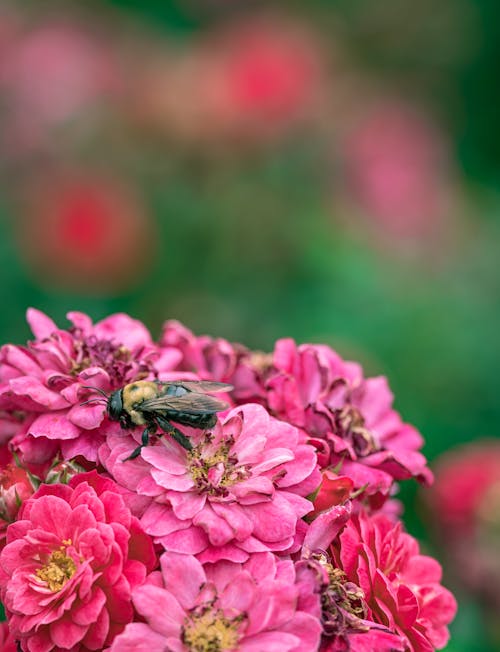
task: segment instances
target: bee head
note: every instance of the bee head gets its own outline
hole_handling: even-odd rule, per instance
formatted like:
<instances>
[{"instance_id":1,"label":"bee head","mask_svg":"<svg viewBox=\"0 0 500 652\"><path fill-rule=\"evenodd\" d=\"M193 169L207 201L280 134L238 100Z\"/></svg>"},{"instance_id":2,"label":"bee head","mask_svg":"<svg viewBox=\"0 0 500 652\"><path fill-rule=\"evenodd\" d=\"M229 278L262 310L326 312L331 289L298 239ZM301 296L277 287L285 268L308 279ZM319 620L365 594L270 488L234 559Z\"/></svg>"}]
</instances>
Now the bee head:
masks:
<instances>
[{"instance_id":1,"label":"bee head","mask_svg":"<svg viewBox=\"0 0 500 652\"><path fill-rule=\"evenodd\" d=\"M107 412L110 419L115 421L119 421L123 414L123 410L122 389L112 392L110 395L107 402Z\"/></svg>"}]
</instances>

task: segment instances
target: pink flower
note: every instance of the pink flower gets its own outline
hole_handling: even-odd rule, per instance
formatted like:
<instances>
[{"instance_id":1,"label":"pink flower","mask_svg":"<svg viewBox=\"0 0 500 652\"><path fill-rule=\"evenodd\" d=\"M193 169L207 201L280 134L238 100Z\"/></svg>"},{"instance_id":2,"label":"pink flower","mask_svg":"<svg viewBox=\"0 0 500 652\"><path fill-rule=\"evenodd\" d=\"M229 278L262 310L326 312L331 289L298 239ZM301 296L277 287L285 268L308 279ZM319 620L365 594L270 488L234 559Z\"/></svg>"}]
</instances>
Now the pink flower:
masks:
<instances>
[{"instance_id":1,"label":"pink flower","mask_svg":"<svg viewBox=\"0 0 500 652\"><path fill-rule=\"evenodd\" d=\"M389 492L394 480L400 480L414 476L428 484L432 478L424 457L418 451L423 442L419 433L411 426L403 423L398 413L392 409L393 396L384 377L364 378L360 365L342 360L336 352L324 345L296 345L290 338L276 342L272 368L267 371L264 381L268 406L273 414L305 430L317 448L321 467L341 465L341 473L350 477L357 488L367 484L366 494L379 504Z\"/></svg>"},{"instance_id":2,"label":"pink flower","mask_svg":"<svg viewBox=\"0 0 500 652\"><path fill-rule=\"evenodd\" d=\"M193 556L165 552L161 558L161 572L153 573L145 584L134 591L134 605L145 622L129 624L113 643L110 652L130 652L144 649L150 652L188 652L194 650L237 650L241 652L312 652L318 649L321 627L319 621L319 600L305 581L298 583L293 562L279 560L270 553L255 553L244 564L225 562L203 565Z\"/></svg>"},{"instance_id":3,"label":"pink flower","mask_svg":"<svg viewBox=\"0 0 500 652\"><path fill-rule=\"evenodd\" d=\"M488 519L488 514L495 514L500 503L494 501L495 494L500 497L500 442L496 440L485 440L464 445L446 453L438 460L435 467L436 481L429 496L429 501L432 505L440 522L446 529L450 528L460 537L472 535L481 523Z\"/></svg>"},{"instance_id":4,"label":"pink flower","mask_svg":"<svg viewBox=\"0 0 500 652\"><path fill-rule=\"evenodd\" d=\"M175 51L175 58L168 53L152 58L145 68L141 68L140 104L135 96L131 102L136 104L136 113L144 120L175 138L210 145L216 151L232 142L255 145L269 142L287 135L294 129L317 116L325 101L325 68L318 36L302 24L292 22L279 16L267 14L227 23L204 38L197 46L181 54Z\"/></svg>"},{"instance_id":5,"label":"pink flower","mask_svg":"<svg viewBox=\"0 0 500 652\"><path fill-rule=\"evenodd\" d=\"M141 275L148 273L150 261L154 260L156 240L153 235L153 225L141 201L130 184L126 185L109 176L98 175L83 169L70 171L65 169L63 173L51 170L49 175L43 173L29 187L23 187L26 208L20 221L17 235L20 248L36 276L59 287L88 289L102 293L127 288L141 280Z\"/></svg>"},{"instance_id":6,"label":"pink flower","mask_svg":"<svg viewBox=\"0 0 500 652\"><path fill-rule=\"evenodd\" d=\"M141 584L156 564L152 543L124 503L114 483L93 472L74 477L68 485L43 485L33 497L24 503L17 522L9 526L6 546L0 555L0 593L5 606L11 631L26 652L56 652L62 649L86 651L100 649L110 644L113 639L133 617L131 594L134 588Z\"/></svg>"},{"instance_id":7,"label":"pink flower","mask_svg":"<svg viewBox=\"0 0 500 652\"><path fill-rule=\"evenodd\" d=\"M317 35L311 34L302 26L294 25L282 19L264 16L227 26L225 31L212 37L209 48L204 52L205 77L199 80L202 85L200 95L212 120L219 129L248 137L249 133L262 136L279 132L311 115L321 95L322 64Z\"/></svg>"},{"instance_id":8,"label":"pink flower","mask_svg":"<svg viewBox=\"0 0 500 652\"><path fill-rule=\"evenodd\" d=\"M0 65L0 82L7 97L8 120L12 150L25 150L49 142L50 129L79 117L84 111L88 112L120 91L121 73L113 56L104 44L99 42L89 33L77 26L61 23L46 23L16 35L4 53Z\"/></svg>"},{"instance_id":9,"label":"pink flower","mask_svg":"<svg viewBox=\"0 0 500 652\"><path fill-rule=\"evenodd\" d=\"M347 182L353 197L376 223L374 231L398 238L417 239L427 239L439 237L451 205L449 158L444 137L427 116L414 107L398 102L385 102L367 110L348 135L343 145Z\"/></svg>"},{"instance_id":10,"label":"pink flower","mask_svg":"<svg viewBox=\"0 0 500 652\"><path fill-rule=\"evenodd\" d=\"M37 310L29 309L28 320L36 339L25 346L4 345L0 352L0 407L10 420L11 415L22 415L13 444L18 447L27 461L42 463L52 458L60 448L65 459L80 455L91 461L96 461L98 447L104 438L103 428L116 428L117 424L110 424L105 421L105 409L102 403L82 405L85 399L99 397L98 392L84 387L96 388L108 393L133 380L155 377L160 371L172 367L180 356L174 351L166 351L162 354L154 344L144 325L124 314L113 315L93 325L89 317L81 313L72 312L67 315L73 326L68 330L59 329L51 319Z\"/></svg>"},{"instance_id":11,"label":"pink flower","mask_svg":"<svg viewBox=\"0 0 500 652\"><path fill-rule=\"evenodd\" d=\"M246 560L250 553L270 550L283 552L297 549L306 524L300 519L312 509L312 503L305 498L321 483L314 448L304 442L300 432L290 425L272 418L261 406L250 404L232 410L209 432L192 431L193 451L187 451L165 435L155 444L142 449L141 458L122 463L138 444L132 437L110 436L100 452L101 461L115 480L130 490L154 499L140 520L144 529L168 550L197 555L202 562L223 559L240 562Z\"/></svg>"},{"instance_id":12,"label":"pink flower","mask_svg":"<svg viewBox=\"0 0 500 652\"><path fill-rule=\"evenodd\" d=\"M444 454L436 463L436 482L427 500L433 511L434 528L453 568L457 581L469 591L480 597L487 610L496 615L500 606L500 559L499 555L500 509L500 442L496 440L483 440L463 445Z\"/></svg>"},{"instance_id":13,"label":"pink flower","mask_svg":"<svg viewBox=\"0 0 500 652\"><path fill-rule=\"evenodd\" d=\"M362 612L365 619L401 638L404 643L404 649L413 652L430 652L445 646L449 637L447 626L456 614L456 603L451 593L441 585L441 568L438 562L432 558L420 554L417 540L402 531L401 523L395 524L383 514L369 515L362 512L346 520L344 514L337 527L325 526L326 512L312 523L305 542L305 551L314 558L314 549L324 545L330 537L331 543L322 561L335 571L336 581L344 585L347 581L360 589L359 598L363 601L364 611L356 612L359 606L354 599L348 611L354 616ZM360 649L385 649L378 647Z\"/></svg>"}]
</instances>

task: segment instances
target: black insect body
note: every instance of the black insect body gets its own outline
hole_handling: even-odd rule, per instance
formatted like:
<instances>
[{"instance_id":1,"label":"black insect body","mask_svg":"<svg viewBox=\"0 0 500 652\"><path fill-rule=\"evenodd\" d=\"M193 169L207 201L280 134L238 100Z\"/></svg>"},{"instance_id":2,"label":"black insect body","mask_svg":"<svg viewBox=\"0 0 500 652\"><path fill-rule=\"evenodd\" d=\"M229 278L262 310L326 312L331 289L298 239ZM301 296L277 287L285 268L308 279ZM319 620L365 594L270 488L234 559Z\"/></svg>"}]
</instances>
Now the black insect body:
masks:
<instances>
[{"instance_id":1,"label":"black insect body","mask_svg":"<svg viewBox=\"0 0 500 652\"><path fill-rule=\"evenodd\" d=\"M145 426L140 444L125 461L137 457L143 447L149 445L149 438L157 433L158 428L170 435L186 450L192 450L192 445L189 439L171 423L171 421L196 428L205 429L213 427L217 420L216 413L229 408L227 403L206 394L206 392L231 391L232 386L224 383L204 381L172 381L168 382L152 381L135 381L113 392L106 399L106 409L109 419L120 422L122 429Z\"/></svg>"}]
</instances>

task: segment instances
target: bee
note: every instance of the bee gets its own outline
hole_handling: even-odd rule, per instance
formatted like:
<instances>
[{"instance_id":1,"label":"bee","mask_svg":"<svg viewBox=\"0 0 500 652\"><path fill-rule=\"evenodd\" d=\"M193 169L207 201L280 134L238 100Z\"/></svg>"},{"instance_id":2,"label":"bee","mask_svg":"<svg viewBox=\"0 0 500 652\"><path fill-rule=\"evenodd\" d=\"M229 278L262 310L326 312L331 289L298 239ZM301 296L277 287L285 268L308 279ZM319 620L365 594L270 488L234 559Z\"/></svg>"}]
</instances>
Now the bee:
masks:
<instances>
[{"instance_id":1,"label":"bee","mask_svg":"<svg viewBox=\"0 0 500 652\"><path fill-rule=\"evenodd\" d=\"M227 409L229 404L205 393L210 392L231 391L233 387L225 383L205 381L138 381L130 383L108 395L98 388L91 388L102 394L105 399L92 399L84 403L104 401L106 406L106 412L110 420L119 422L122 428L129 429L139 426L145 426L141 439L141 444L124 461L136 458L144 447L149 444L150 437L156 435L159 428L168 434L189 452L193 447L189 439L170 422L173 421L179 424L201 429L208 429L214 426L217 420L216 413Z\"/></svg>"}]
</instances>

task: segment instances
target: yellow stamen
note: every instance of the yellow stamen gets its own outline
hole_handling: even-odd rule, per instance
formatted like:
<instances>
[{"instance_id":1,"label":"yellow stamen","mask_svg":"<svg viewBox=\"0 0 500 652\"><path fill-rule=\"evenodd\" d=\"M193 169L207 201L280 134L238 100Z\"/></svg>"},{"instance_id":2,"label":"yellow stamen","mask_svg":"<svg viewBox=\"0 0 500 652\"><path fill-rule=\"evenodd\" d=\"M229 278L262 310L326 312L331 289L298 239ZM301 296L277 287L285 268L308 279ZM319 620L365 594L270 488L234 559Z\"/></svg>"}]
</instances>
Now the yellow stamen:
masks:
<instances>
[{"instance_id":1,"label":"yellow stamen","mask_svg":"<svg viewBox=\"0 0 500 652\"><path fill-rule=\"evenodd\" d=\"M237 649L239 638L239 625L245 616L241 615L231 620L225 617L221 610L216 611L211 607L206 607L200 614L193 614L188 617L182 630L182 640L190 652L229 652Z\"/></svg>"},{"instance_id":2,"label":"yellow stamen","mask_svg":"<svg viewBox=\"0 0 500 652\"><path fill-rule=\"evenodd\" d=\"M65 540L59 550L52 552L46 564L36 571L36 574L39 579L47 583L49 589L53 592L61 590L68 580L73 576L76 571L76 564L72 558L65 554L65 548L72 544L71 540Z\"/></svg>"}]
</instances>

